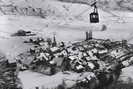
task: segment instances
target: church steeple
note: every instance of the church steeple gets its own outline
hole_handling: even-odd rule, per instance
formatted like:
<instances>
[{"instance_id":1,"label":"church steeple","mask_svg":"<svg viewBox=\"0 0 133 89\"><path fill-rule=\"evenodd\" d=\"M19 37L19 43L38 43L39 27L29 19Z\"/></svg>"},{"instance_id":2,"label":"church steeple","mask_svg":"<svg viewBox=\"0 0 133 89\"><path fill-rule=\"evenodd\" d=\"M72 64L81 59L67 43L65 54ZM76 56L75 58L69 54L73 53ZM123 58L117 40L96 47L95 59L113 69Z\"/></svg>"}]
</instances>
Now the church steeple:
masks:
<instances>
[{"instance_id":1,"label":"church steeple","mask_svg":"<svg viewBox=\"0 0 133 89\"><path fill-rule=\"evenodd\" d=\"M53 47L57 46L56 37L55 35L57 34L53 34L53 41L52 45Z\"/></svg>"}]
</instances>

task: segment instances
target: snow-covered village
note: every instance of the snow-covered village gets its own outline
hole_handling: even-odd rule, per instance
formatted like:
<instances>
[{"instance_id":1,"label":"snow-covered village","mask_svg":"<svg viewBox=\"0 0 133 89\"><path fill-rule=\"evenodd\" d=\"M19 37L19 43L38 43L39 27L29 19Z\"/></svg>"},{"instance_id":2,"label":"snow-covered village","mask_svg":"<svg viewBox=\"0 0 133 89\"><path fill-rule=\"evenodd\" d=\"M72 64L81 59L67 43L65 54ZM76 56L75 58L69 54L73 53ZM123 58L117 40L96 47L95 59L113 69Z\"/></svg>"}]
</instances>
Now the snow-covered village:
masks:
<instances>
[{"instance_id":1,"label":"snow-covered village","mask_svg":"<svg viewBox=\"0 0 133 89\"><path fill-rule=\"evenodd\" d=\"M0 89L133 89L133 0L0 0Z\"/></svg>"}]
</instances>

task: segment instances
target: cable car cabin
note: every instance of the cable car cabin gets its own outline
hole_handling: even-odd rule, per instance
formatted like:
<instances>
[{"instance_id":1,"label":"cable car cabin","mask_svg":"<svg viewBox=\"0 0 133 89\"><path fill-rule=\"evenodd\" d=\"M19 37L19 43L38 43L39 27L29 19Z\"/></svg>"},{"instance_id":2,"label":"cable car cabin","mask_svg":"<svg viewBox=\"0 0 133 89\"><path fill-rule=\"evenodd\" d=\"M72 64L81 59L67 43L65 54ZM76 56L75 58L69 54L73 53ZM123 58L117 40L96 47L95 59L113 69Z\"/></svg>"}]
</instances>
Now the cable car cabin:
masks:
<instances>
[{"instance_id":1,"label":"cable car cabin","mask_svg":"<svg viewBox=\"0 0 133 89\"><path fill-rule=\"evenodd\" d=\"M94 6L94 10L91 14L90 12L90 22L93 23L98 23L99 21L99 17L98 10L96 4L96 2L95 2L90 6Z\"/></svg>"},{"instance_id":2,"label":"cable car cabin","mask_svg":"<svg viewBox=\"0 0 133 89\"><path fill-rule=\"evenodd\" d=\"M93 23L98 23L99 21L99 14L94 12L90 14L90 22Z\"/></svg>"}]
</instances>

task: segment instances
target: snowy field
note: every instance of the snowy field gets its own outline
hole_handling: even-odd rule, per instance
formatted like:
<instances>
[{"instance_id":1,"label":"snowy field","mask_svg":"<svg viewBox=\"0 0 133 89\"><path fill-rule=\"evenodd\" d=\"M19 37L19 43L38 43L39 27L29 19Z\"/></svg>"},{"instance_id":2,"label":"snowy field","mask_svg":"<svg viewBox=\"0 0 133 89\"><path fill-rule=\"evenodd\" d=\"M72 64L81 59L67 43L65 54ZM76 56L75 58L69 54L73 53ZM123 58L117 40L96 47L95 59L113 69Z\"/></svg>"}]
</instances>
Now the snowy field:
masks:
<instances>
[{"instance_id":1,"label":"snowy field","mask_svg":"<svg viewBox=\"0 0 133 89\"><path fill-rule=\"evenodd\" d=\"M24 86L23 88L26 89L35 89L35 87L39 87L40 89L47 88L45 89L49 88L47 89L57 88L57 86L62 84L63 82L64 79L65 81L65 82L67 85L67 87L70 87L75 84L75 81L71 81L74 80L78 79L80 75L76 73L71 73L68 75L69 74L64 74L60 72L52 76L48 76L34 72L28 71L23 71L25 72L20 72L19 77L21 80Z\"/></svg>"},{"instance_id":2,"label":"snowy field","mask_svg":"<svg viewBox=\"0 0 133 89\"><path fill-rule=\"evenodd\" d=\"M70 87L75 84L75 81L71 81L73 80L77 80L79 78L80 74L75 73L71 73L68 75L69 74L64 74L60 72L52 76L48 76L34 72L30 71L23 71L25 72L20 72L18 77L20 78L23 85L24 85L23 88L24 89L35 89L35 87L39 87L41 89L45 88L48 89L46 88L51 89L57 87L57 86L62 84L63 82L63 80L65 80L65 82L68 88L69 87ZM121 76L120 75L120 80L122 80L127 83L129 83L133 82L132 80L133 78L132 74L133 72L133 67L131 67L133 66L129 67L125 69L123 69L123 72ZM67 80L64 79L69 79Z\"/></svg>"},{"instance_id":3,"label":"snowy field","mask_svg":"<svg viewBox=\"0 0 133 89\"><path fill-rule=\"evenodd\" d=\"M23 41L30 37L11 37L10 35L21 29L23 30L30 31L37 33L37 36L46 37L52 37L55 33L58 41L63 41L67 42L72 41L80 41L85 39L85 32L88 31L92 30L93 32L93 37L96 38L106 39L108 38L114 40L120 40L124 39L128 40L129 43L133 43L133 12L112 11L106 12L108 11L99 10L100 18L100 23L94 24L90 23L88 17L89 19L89 13L90 9L87 13L85 10L89 7L87 7L83 5L74 5L71 9L70 13L62 12L66 15L63 17L58 18L53 16L45 19L39 18L41 17L27 16L23 16L15 15L17 16L9 15L1 15L0 18L0 51L6 55L10 60L10 61L14 61L14 59L18 54L22 53L27 50L30 46L26 44L23 43ZM63 73L59 73L51 77L29 71L19 72L19 77L24 85L24 89L31 89L37 86L44 87L54 87L62 83L62 78L65 77L70 77L62 74ZM128 67L130 68L123 69L123 74L122 72L121 78L126 81L130 76L133 80L132 72L133 74L133 67ZM71 15L72 12L76 14L80 14L84 11L85 12L83 20L81 17L81 20L76 18L69 20L69 18L73 16L73 14ZM101 31L103 25L107 25L107 30L103 31ZM72 77L76 76L76 74L72 74L71 77ZM79 10L74 11L78 6ZM67 19L63 18L67 15ZM46 86L41 86L43 85L48 85Z\"/></svg>"},{"instance_id":4,"label":"snowy field","mask_svg":"<svg viewBox=\"0 0 133 89\"><path fill-rule=\"evenodd\" d=\"M133 16L133 13L130 13L129 12L129 17L127 13L127 17L123 17L122 19L119 19L115 17L114 18L112 17L100 18L101 23L94 24L90 23L88 19L87 23L86 21L80 21L75 20L67 22L68 21L60 20L42 19L38 17L34 17L26 16L28 17L22 16L0 16L0 39L2 43L0 45L1 45L0 50L7 54L8 56L10 53L14 53L14 55L16 55L23 51L27 49L28 45L22 43L27 37L11 37L10 35L16 32L21 29L23 30L30 31L37 33L37 36L48 37L52 37L55 33L58 41L63 41L67 42L72 41L77 41L84 40L85 38L85 32L91 30L93 31L93 34L95 38L100 38L105 39L109 38L113 40L120 40L124 39L128 40L129 43L133 43L133 35L132 37L133 32L132 27L133 29L133 17L130 16L132 15ZM105 25L107 26L107 30L105 31L101 31L103 25ZM122 16L127 12L124 13L120 13ZM124 22L118 22L121 21L124 20ZM116 19L117 20L112 20L112 19Z\"/></svg>"}]
</instances>

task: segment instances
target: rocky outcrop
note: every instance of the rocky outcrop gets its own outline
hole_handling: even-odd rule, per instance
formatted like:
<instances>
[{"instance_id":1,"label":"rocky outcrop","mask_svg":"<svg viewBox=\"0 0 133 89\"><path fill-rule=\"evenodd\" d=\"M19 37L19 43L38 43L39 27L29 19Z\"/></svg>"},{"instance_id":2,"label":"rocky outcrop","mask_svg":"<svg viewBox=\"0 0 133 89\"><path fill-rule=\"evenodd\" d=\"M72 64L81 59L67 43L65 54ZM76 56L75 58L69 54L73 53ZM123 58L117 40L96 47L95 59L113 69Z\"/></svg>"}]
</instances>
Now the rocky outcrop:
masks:
<instances>
[{"instance_id":1,"label":"rocky outcrop","mask_svg":"<svg viewBox=\"0 0 133 89\"><path fill-rule=\"evenodd\" d=\"M20 81L17 75L17 70L16 72L17 67L16 63L12 63L10 64L6 58L5 56L1 55L0 56L0 89L22 89L22 86Z\"/></svg>"}]
</instances>

